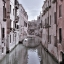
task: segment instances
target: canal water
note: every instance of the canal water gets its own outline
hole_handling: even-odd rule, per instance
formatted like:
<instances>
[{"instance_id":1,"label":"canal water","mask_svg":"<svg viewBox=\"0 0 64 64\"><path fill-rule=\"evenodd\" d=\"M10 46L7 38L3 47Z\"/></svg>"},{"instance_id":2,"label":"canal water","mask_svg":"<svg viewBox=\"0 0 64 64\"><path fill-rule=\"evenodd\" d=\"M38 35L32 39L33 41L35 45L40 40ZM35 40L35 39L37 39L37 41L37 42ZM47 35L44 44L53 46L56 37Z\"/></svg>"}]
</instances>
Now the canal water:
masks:
<instances>
[{"instance_id":1,"label":"canal water","mask_svg":"<svg viewBox=\"0 0 64 64\"><path fill-rule=\"evenodd\" d=\"M6 55L2 61L0 61L0 64L58 64L58 62L52 57L51 56L51 55L46 52L43 47L39 44L40 45L33 48L31 48L33 47L29 48L21 44L20 43L17 47L16 45L16 48L10 52L10 53ZM36 43L37 43L37 42L36 41Z\"/></svg>"}]
</instances>

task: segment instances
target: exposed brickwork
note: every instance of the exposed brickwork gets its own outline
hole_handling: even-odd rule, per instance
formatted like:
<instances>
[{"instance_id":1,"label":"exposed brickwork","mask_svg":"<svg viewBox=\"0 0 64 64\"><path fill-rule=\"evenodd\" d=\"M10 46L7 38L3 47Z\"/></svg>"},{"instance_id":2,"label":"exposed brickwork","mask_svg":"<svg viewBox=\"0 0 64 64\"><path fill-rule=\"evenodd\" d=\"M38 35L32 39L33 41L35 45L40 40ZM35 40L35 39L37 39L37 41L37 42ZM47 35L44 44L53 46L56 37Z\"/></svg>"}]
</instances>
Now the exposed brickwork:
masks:
<instances>
[{"instance_id":1,"label":"exposed brickwork","mask_svg":"<svg viewBox=\"0 0 64 64\"><path fill-rule=\"evenodd\" d=\"M64 0L60 1L62 0L57 0L57 37L58 43L60 43L59 40L59 28L63 29L62 30L62 43L61 43L63 51L64 51ZM59 17L59 7L61 4L61 15L63 16Z\"/></svg>"}]
</instances>

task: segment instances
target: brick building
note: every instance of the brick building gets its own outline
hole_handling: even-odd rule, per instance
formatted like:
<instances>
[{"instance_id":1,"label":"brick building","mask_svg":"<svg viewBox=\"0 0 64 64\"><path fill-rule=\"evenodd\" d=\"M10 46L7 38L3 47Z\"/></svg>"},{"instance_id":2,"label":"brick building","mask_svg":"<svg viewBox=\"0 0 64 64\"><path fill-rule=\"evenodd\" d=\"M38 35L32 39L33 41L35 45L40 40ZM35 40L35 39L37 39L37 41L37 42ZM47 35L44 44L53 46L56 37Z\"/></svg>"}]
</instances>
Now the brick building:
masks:
<instances>
[{"instance_id":1,"label":"brick building","mask_svg":"<svg viewBox=\"0 0 64 64\"><path fill-rule=\"evenodd\" d=\"M64 58L64 0L57 0L57 37L58 49L59 61L63 61L62 60L64 61L63 56Z\"/></svg>"}]
</instances>

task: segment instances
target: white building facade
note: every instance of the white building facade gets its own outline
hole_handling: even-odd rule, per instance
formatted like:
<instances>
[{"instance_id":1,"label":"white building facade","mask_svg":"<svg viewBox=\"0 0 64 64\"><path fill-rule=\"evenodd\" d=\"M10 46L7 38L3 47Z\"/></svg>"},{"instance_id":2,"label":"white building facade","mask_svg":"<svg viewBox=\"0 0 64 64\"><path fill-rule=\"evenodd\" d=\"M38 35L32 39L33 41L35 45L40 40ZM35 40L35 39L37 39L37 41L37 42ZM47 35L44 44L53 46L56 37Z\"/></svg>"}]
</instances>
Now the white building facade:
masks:
<instances>
[{"instance_id":1,"label":"white building facade","mask_svg":"<svg viewBox=\"0 0 64 64\"><path fill-rule=\"evenodd\" d=\"M19 6L19 23L18 21L19 25L19 41L22 41L28 34L27 29L28 31L28 17L27 13L21 4Z\"/></svg>"},{"instance_id":2,"label":"white building facade","mask_svg":"<svg viewBox=\"0 0 64 64\"><path fill-rule=\"evenodd\" d=\"M19 20L19 17L17 15L17 11L19 8L19 4L18 0L8 0L10 1L6 1L7 7L7 45L6 43L7 52L10 52L18 43L19 39L17 38L20 38L16 35L19 35L16 33L18 33L16 29L18 20Z\"/></svg>"},{"instance_id":3,"label":"white building facade","mask_svg":"<svg viewBox=\"0 0 64 64\"><path fill-rule=\"evenodd\" d=\"M56 3L53 3L54 0L45 0L44 3L44 4L42 8L43 13L42 14L42 22L43 26L42 35L42 43L45 48L56 58L58 59L58 55L57 46L57 40L56 27L56 21L57 23L56 16Z\"/></svg>"},{"instance_id":4,"label":"white building facade","mask_svg":"<svg viewBox=\"0 0 64 64\"><path fill-rule=\"evenodd\" d=\"M6 18L6 1L1 0L0 3L0 61L6 54L6 46L7 34L6 33L7 29L5 28L7 28L6 21L7 23Z\"/></svg>"}]
</instances>

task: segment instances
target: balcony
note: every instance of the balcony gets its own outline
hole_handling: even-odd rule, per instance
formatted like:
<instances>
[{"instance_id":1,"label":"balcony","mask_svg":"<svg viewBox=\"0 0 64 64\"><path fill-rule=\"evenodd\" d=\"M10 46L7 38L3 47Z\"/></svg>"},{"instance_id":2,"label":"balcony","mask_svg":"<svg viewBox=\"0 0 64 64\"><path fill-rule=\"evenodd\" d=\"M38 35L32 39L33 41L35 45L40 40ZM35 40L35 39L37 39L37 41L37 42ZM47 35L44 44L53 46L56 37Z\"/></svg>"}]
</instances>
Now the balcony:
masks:
<instances>
[{"instance_id":1,"label":"balcony","mask_svg":"<svg viewBox=\"0 0 64 64\"><path fill-rule=\"evenodd\" d=\"M19 19L18 15L17 17L16 15L15 23L18 23Z\"/></svg>"},{"instance_id":2,"label":"balcony","mask_svg":"<svg viewBox=\"0 0 64 64\"><path fill-rule=\"evenodd\" d=\"M50 28L52 26L48 24L46 24L42 27L45 28Z\"/></svg>"},{"instance_id":3,"label":"balcony","mask_svg":"<svg viewBox=\"0 0 64 64\"><path fill-rule=\"evenodd\" d=\"M45 15L45 13L49 10L49 6L48 8L47 6L43 12L43 15Z\"/></svg>"},{"instance_id":4,"label":"balcony","mask_svg":"<svg viewBox=\"0 0 64 64\"><path fill-rule=\"evenodd\" d=\"M49 9L49 7L45 7L47 8L44 10L48 11Z\"/></svg>"},{"instance_id":5,"label":"balcony","mask_svg":"<svg viewBox=\"0 0 64 64\"><path fill-rule=\"evenodd\" d=\"M19 9L19 2L16 0L15 4L15 8L18 9Z\"/></svg>"},{"instance_id":6,"label":"balcony","mask_svg":"<svg viewBox=\"0 0 64 64\"><path fill-rule=\"evenodd\" d=\"M55 3L56 1L57 0L53 0L52 3Z\"/></svg>"},{"instance_id":7,"label":"balcony","mask_svg":"<svg viewBox=\"0 0 64 64\"><path fill-rule=\"evenodd\" d=\"M44 16L46 12L46 11L44 9L43 14Z\"/></svg>"}]
</instances>

